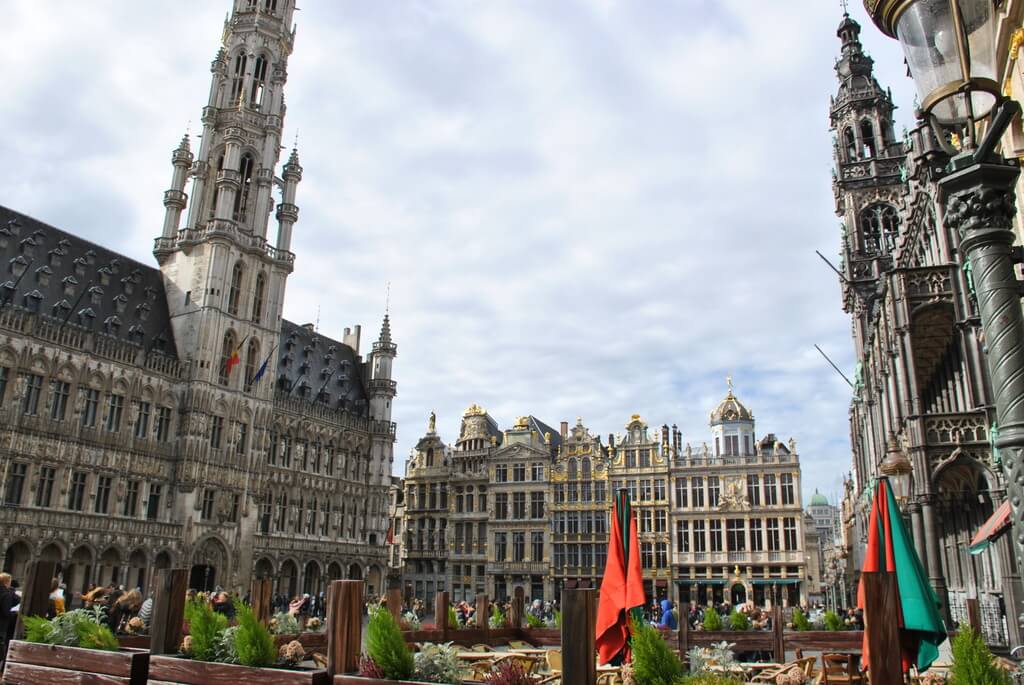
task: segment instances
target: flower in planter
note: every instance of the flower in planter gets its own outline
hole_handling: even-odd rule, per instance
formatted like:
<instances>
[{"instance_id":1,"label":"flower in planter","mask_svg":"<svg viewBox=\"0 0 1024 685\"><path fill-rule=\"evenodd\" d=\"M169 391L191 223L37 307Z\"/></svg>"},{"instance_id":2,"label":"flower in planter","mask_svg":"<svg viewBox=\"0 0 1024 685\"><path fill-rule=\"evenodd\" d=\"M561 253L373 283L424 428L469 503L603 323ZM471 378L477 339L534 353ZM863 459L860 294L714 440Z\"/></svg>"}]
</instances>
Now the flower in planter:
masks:
<instances>
[{"instance_id":1,"label":"flower in planter","mask_svg":"<svg viewBox=\"0 0 1024 685\"><path fill-rule=\"evenodd\" d=\"M186 635L183 639L179 648L179 652L183 655L188 656L192 656L193 652L193 639L190 635Z\"/></svg>"},{"instance_id":2,"label":"flower in planter","mask_svg":"<svg viewBox=\"0 0 1024 685\"><path fill-rule=\"evenodd\" d=\"M279 612L274 615L269 623L269 628L272 633L276 635L287 635L298 634L300 631L298 620L295 616L287 612Z\"/></svg>"},{"instance_id":3,"label":"flower in planter","mask_svg":"<svg viewBox=\"0 0 1024 685\"><path fill-rule=\"evenodd\" d=\"M425 643L414 657L414 671L417 678L423 681L437 683L460 683L467 673L464 665L458 658L458 649L449 642L444 644Z\"/></svg>"},{"instance_id":4,"label":"flower in planter","mask_svg":"<svg viewBox=\"0 0 1024 685\"><path fill-rule=\"evenodd\" d=\"M140 635L146 633L146 627L144 621L136 615L128 621L126 627L126 632L131 635Z\"/></svg>"},{"instance_id":5,"label":"flower in planter","mask_svg":"<svg viewBox=\"0 0 1024 685\"><path fill-rule=\"evenodd\" d=\"M775 681L776 685L805 685L806 677L801 668L793 667L782 673L777 675Z\"/></svg>"},{"instance_id":6,"label":"flower in planter","mask_svg":"<svg viewBox=\"0 0 1024 685\"><path fill-rule=\"evenodd\" d=\"M483 682L487 685L534 685L538 680L530 675L521 663L510 659L505 659L496 663L491 671L487 673Z\"/></svg>"},{"instance_id":7,"label":"flower in planter","mask_svg":"<svg viewBox=\"0 0 1024 685\"><path fill-rule=\"evenodd\" d=\"M305 658L306 654L301 642L294 640L281 646L279 650L279 658L282 663L291 666L296 666L302 662Z\"/></svg>"},{"instance_id":8,"label":"flower in planter","mask_svg":"<svg viewBox=\"0 0 1024 685\"><path fill-rule=\"evenodd\" d=\"M322 627L322 622L320 618L316 617L311 617L308 621L306 625L307 631L318 632Z\"/></svg>"},{"instance_id":9,"label":"flower in planter","mask_svg":"<svg viewBox=\"0 0 1024 685\"><path fill-rule=\"evenodd\" d=\"M373 659L366 655L361 655L360 658L358 668L358 674L363 677L376 678L381 679L385 678L385 673L376 663Z\"/></svg>"}]
</instances>

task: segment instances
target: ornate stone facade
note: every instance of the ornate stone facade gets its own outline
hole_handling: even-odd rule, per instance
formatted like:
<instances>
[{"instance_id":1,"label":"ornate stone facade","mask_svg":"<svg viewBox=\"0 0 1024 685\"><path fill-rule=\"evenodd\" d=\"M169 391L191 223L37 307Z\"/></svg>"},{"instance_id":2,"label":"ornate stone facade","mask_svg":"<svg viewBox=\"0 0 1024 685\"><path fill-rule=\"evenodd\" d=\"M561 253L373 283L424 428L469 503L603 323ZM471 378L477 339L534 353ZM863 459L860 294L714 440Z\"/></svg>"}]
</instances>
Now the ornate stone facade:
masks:
<instances>
[{"instance_id":1,"label":"ornate stone facade","mask_svg":"<svg viewBox=\"0 0 1024 685\"><path fill-rule=\"evenodd\" d=\"M916 549L942 602L947 623L966 621L966 599L979 599L985 638L992 645L1013 645L1022 640L1015 622L1002 620L1020 596L1018 572L1004 539L977 557L967 552L970 539L1006 495L999 459L989 444L996 427L990 380L985 369L978 304L956 226L961 211L955 199L944 216L937 182L947 174L951 142L938 140L929 126L922 124L897 141L892 132L892 99L873 77L871 59L864 54L859 39L860 25L845 16L838 30L843 52L836 66L840 87L830 109L836 165L834 184L837 214L841 219L843 309L850 314L857 363L850 417L853 463L842 506L848 568L832 573L849 584L839 595L854 597L865 539L871 487L888 449L903 449L913 464L913 488L907 505ZM992 203L991 211L1007 213L1009 207L1002 200ZM864 173L848 173L855 166Z\"/></svg>"},{"instance_id":2,"label":"ornate stone facade","mask_svg":"<svg viewBox=\"0 0 1024 685\"><path fill-rule=\"evenodd\" d=\"M533 416L520 417L510 430L502 430L488 413L474 404L466 411L455 449L449 449L436 433L433 420L407 462L405 485L406 508L403 575L407 594L429 601L435 592L448 589L456 600L470 600L481 592L497 598L511 597L519 586L529 598L554 599L566 588L599 587L605 564L613 489L629 490L637 518L646 596L700 602L729 600L792 603L807 599L808 581L816 581L817 557L813 559L815 574L807 572L805 534L817 535L805 522L801 509L799 460L792 440L785 446L771 434L755 441L753 417L730 391L712 415L713 448L684 448L678 428L665 426L652 432L638 414L632 416L621 436L610 435L607 447L578 420L573 428L565 421L557 433Z\"/></svg>"},{"instance_id":3,"label":"ornate stone facade","mask_svg":"<svg viewBox=\"0 0 1024 685\"><path fill-rule=\"evenodd\" d=\"M252 575L275 577L278 593L318 592L328 578L366 578L371 592L383 590L390 476L395 427L390 418L396 387L390 371L396 352L386 314L379 338L365 359L359 353L359 326L337 341L281 318L287 278L295 266L290 237L299 212L294 197L303 172L295 149L276 177L285 109L283 91L293 39L294 0L235 0L216 56L199 151L194 156L187 135L172 155L172 183L164 198L166 218L154 248L158 271L6 208L0 208L0 253L8 280L0 284L0 454L4 487L0 543L5 569L19 576L31 559L57 560L71 591L80 593L91 581L144 587L157 568L188 567L193 587L223 586L245 592ZM266 239L275 186L279 191L276 242Z\"/></svg>"}]
</instances>

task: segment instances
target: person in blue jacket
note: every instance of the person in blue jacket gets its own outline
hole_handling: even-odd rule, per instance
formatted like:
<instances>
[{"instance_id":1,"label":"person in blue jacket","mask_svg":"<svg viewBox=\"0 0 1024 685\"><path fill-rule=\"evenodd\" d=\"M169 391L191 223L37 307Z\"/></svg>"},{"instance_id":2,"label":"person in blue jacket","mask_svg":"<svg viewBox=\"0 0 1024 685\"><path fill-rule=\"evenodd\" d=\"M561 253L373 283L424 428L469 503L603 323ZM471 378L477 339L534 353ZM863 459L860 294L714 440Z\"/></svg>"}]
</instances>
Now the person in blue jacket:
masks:
<instances>
[{"instance_id":1,"label":"person in blue jacket","mask_svg":"<svg viewBox=\"0 0 1024 685\"><path fill-rule=\"evenodd\" d=\"M677 620L672 610L672 603L668 598L662 599L660 604L662 612L658 626L662 628L667 628L673 630L678 630L678 625Z\"/></svg>"}]
</instances>

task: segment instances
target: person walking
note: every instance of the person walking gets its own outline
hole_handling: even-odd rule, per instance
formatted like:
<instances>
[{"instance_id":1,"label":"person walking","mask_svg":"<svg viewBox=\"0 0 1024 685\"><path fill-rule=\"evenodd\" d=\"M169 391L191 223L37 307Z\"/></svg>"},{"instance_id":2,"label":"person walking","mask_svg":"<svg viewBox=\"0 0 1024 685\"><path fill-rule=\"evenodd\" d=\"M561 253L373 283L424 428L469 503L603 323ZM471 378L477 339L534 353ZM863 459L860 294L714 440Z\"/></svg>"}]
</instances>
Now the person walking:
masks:
<instances>
[{"instance_id":1,"label":"person walking","mask_svg":"<svg viewBox=\"0 0 1024 685\"><path fill-rule=\"evenodd\" d=\"M9 641L8 635L17 617L16 613L12 611L20 602L12 588L12 576L7 573L0 573L0 666L5 665Z\"/></svg>"}]
</instances>

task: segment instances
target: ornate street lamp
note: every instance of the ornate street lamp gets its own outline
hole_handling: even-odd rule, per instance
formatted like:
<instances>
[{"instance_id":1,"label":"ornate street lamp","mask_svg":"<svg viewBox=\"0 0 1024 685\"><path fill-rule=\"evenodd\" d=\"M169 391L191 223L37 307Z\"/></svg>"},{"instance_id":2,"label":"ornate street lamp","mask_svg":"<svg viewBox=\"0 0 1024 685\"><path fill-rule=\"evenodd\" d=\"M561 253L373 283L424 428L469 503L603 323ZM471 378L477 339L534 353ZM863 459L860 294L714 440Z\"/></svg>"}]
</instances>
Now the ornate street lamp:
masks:
<instances>
[{"instance_id":1,"label":"ornate street lamp","mask_svg":"<svg viewBox=\"0 0 1024 685\"><path fill-rule=\"evenodd\" d=\"M1014 116L1021 111L1019 103L1001 96L996 79L995 29L997 0L865 0L865 6L877 27L900 40L921 99L923 114L929 117L938 138L948 146L955 134L962 143L960 150L952 149L949 174L938 183L945 206L945 224L961 235L960 249L968 261L984 335L987 364L994 396L998 436L994 442L1000 453L1012 509L1013 537L1019 564L1024 558L1024 388L1024 321L1020 299L1022 290L1014 272L1015 255L1012 222L1015 212L1013 187L1020 172L1016 160L1007 160L992 152ZM978 125L986 117L990 117L981 140L977 140Z\"/></svg>"},{"instance_id":2,"label":"ornate street lamp","mask_svg":"<svg viewBox=\"0 0 1024 685\"><path fill-rule=\"evenodd\" d=\"M911 479L913 468L909 459L900 447L894 433L890 431L888 435L886 454L884 459L880 466L881 473L887 477L898 504L902 505L906 503L910 497Z\"/></svg>"}]
</instances>

